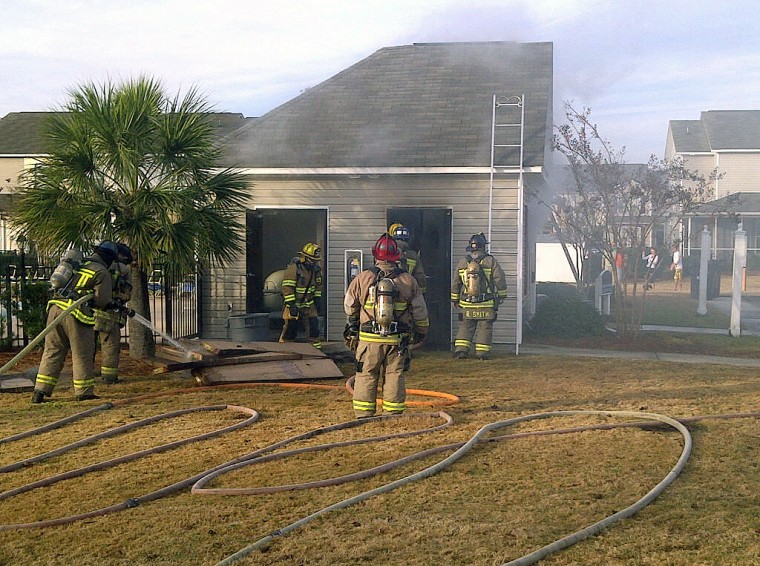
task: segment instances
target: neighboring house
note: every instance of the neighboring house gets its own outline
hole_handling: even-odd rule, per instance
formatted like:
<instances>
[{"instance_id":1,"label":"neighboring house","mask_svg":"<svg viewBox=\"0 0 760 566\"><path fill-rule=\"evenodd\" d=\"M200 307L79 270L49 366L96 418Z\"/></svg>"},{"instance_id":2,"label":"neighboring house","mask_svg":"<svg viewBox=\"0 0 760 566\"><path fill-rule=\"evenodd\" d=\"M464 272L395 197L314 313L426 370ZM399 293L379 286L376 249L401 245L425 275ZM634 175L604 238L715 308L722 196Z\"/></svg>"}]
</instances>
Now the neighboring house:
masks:
<instances>
[{"instance_id":1,"label":"neighboring house","mask_svg":"<svg viewBox=\"0 0 760 566\"><path fill-rule=\"evenodd\" d=\"M449 295L452 272L473 233L486 232L493 252L508 275L508 300L501 306L495 328L495 344L520 344L524 299L530 307L534 298L535 236L544 224L545 212L530 204L526 194L545 191L544 162L549 153L552 124L552 95L553 51L551 43L491 42L420 44L384 48L226 137L225 166L238 167L250 177L250 207L246 216L247 252L236 264L214 272L204 286L204 333L224 336L228 315L262 310L265 281L271 273L284 267L306 241L315 241L324 247L328 339L339 340L346 321L342 305L351 256L362 254L363 268L372 265L370 247L392 222L400 221L409 226L420 249L429 283L426 297L431 315L430 345L448 349L458 320L451 310ZM236 300L229 299L242 285L246 292Z\"/></svg>"},{"instance_id":2,"label":"neighboring house","mask_svg":"<svg viewBox=\"0 0 760 566\"><path fill-rule=\"evenodd\" d=\"M53 112L12 112L0 119L0 250L16 249L17 245L12 236L12 223L10 218L17 205L15 196L19 187L19 176L25 171L33 167L40 157L46 155L45 127ZM244 124L256 120L237 113L211 113L215 122L217 136L221 138Z\"/></svg>"},{"instance_id":3,"label":"neighboring house","mask_svg":"<svg viewBox=\"0 0 760 566\"><path fill-rule=\"evenodd\" d=\"M12 224L9 218L16 206L15 192L17 192L21 173L32 167L38 158L44 154L44 123L51 113L43 112L19 112L8 114L0 120L0 250L8 250L18 248L12 237Z\"/></svg>"},{"instance_id":4,"label":"neighboring house","mask_svg":"<svg viewBox=\"0 0 760 566\"><path fill-rule=\"evenodd\" d=\"M688 216L684 224L685 251L687 255L700 246L700 233L706 224L712 235L713 258L728 259L733 253L733 233L737 227L737 221L742 221L744 230L748 232L748 256L752 258L760 254L760 227L757 222L760 215L760 116L760 110L722 110L702 112L699 120L674 120L669 123L665 154L665 158L682 157L686 167L700 172L707 177L714 169L720 177L714 181L710 201Z\"/></svg>"},{"instance_id":5,"label":"neighboring house","mask_svg":"<svg viewBox=\"0 0 760 566\"><path fill-rule=\"evenodd\" d=\"M707 178L714 169L722 176L714 182L711 200L715 200L737 192L760 192L760 110L722 110L702 112L699 120L671 120L669 124L664 159L669 160L675 157L682 157L686 168L701 172Z\"/></svg>"}]
</instances>

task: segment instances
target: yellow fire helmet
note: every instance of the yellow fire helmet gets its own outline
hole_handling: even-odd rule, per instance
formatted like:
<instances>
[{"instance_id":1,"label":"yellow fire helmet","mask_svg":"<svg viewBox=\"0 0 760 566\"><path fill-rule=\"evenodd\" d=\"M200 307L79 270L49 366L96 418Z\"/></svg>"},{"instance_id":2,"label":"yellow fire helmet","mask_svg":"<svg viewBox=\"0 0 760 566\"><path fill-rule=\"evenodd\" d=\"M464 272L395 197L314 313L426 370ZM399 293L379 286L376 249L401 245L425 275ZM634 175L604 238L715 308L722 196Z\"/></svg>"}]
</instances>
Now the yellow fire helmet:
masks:
<instances>
[{"instance_id":1,"label":"yellow fire helmet","mask_svg":"<svg viewBox=\"0 0 760 566\"><path fill-rule=\"evenodd\" d=\"M321 260L321 249L319 245L314 243L309 242L304 245L302 249L301 254L308 260L316 262Z\"/></svg>"},{"instance_id":2,"label":"yellow fire helmet","mask_svg":"<svg viewBox=\"0 0 760 566\"><path fill-rule=\"evenodd\" d=\"M397 222L390 225L387 232L389 235L393 236L396 229L399 228L403 227L402 223Z\"/></svg>"}]
</instances>

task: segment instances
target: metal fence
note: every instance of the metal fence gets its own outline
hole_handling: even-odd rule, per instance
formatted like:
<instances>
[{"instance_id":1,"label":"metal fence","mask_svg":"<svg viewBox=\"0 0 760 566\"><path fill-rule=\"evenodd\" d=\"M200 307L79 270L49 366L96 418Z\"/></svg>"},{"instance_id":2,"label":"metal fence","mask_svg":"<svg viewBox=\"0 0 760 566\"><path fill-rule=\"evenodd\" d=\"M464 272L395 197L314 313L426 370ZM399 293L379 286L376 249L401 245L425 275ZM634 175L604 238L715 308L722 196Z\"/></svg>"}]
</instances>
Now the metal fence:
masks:
<instances>
[{"instance_id":1,"label":"metal fence","mask_svg":"<svg viewBox=\"0 0 760 566\"><path fill-rule=\"evenodd\" d=\"M24 315L34 309L44 309L50 276L55 266L38 264L36 260L26 261L24 254L16 251L0 251L0 348L11 349L26 346L35 336L35 331L25 328ZM166 276L162 268L158 267L151 272L148 282L149 304L156 342L163 343L162 332L173 338L198 337L201 331L200 322L201 318L199 276L197 272L175 281ZM128 341L128 326L122 331L122 342Z\"/></svg>"}]
</instances>

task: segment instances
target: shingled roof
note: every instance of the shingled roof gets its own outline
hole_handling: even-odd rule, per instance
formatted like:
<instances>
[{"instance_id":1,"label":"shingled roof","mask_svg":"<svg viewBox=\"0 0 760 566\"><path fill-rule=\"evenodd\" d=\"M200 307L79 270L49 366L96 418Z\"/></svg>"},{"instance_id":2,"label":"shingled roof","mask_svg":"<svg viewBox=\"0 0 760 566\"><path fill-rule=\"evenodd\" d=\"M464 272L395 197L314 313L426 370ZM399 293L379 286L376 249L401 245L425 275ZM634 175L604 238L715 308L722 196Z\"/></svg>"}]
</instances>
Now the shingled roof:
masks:
<instances>
[{"instance_id":1,"label":"shingled roof","mask_svg":"<svg viewBox=\"0 0 760 566\"><path fill-rule=\"evenodd\" d=\"M45 142L44 138L45 124L52 114L51 112L17 112L8 114L0 120L0 155L12 155L27 156L45 154Z\"/></svg>"},{"instance_id":2,"label":"shingled roof","mask_svg":"<svg viewBox=\"0 0 760 566\"><path fill-rule=\"evenodd\" d=\"M49 112L16 112L8 114L0 120L0 155L12 155L27 156L45 154L46 150L45 130L47 121L55 113ZM216 135L221 138L249 123L254 122L256 118L246 118L241 113L218 112L211 112L209 116L216 130Z\"/></svg>"},{"instance_id":3,"label":"shingled roof","mask_svg":"<svg viewBox=\"0 0 760 566\"><path fill-rule=\"evenodd\" d=\"M740 150L760 150L760 110L713 110L701 112L700 120L676 120L670 121L670 128L673 138L676 152L681 153Z\"/></svg>"},{"instance_id":4,"label":"shingled roof","mask_svg":"<svg viewBox=\"0 0 760 566\"><path fill-rule=\"evenodd\" d=\"M482 43L433 43L384 48L238 130L225 139L227 165L257 168L404 167L481 167L490 165L492 109L493 96L525 95L524 165L542 166L552 115L553 48L551 43L486 42Z\"/></svg>"},{"instance_id":5,"label":"shingled roof","mask_svg":"<svg viewBox=\"0 0 760 566\"><path fill-rule=\"evenodd\" d=\"M690 212L687 216L737 215L742 216L755 216L760 215L760 194L749 192L737 192L715 200L701 204L694 210Z\"/></svg>"}]
</instances>

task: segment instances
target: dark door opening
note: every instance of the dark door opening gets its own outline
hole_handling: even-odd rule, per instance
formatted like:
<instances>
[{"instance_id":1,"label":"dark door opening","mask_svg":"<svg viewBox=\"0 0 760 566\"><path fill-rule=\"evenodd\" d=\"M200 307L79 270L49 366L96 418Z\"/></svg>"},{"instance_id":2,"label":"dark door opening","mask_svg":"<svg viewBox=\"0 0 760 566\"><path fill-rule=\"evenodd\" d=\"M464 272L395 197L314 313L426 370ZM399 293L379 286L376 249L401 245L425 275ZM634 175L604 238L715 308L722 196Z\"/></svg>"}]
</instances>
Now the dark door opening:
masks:
<instances>
[{"instance_id":1,"label":"dark door opening","mask_svg":"<svg viewBox=\"0 0 760 566\"><path fill-rule=\"evenodd\" d=\"M281 302L279 291L273 289L271 283L277 280L277 272L285 269L292 259L296 257L306 243L311 242L318 244L322 248L323 254L322 274L323 278L323 302L326 296L327 282L326 268L327 209L286 209L264 208L248 211L246 218L246 305L247 313L273 312L272 319L282 322L274 313L280 312ZM321 312L326 313L323 303ZM323 328L327 328L325 319Z\"/></svg>"},{"instance_id":2,"label":"dark door opening","mask_svg":"<svg viewBox=\"0 0 760 566\"><path fill-rule=\"evenodd\" d=\"M451 210L436 208L392 208L387 211L388 226L397 222L404 224L412 233L411 247L419 251L421 260L425 270L427 282L427 291L425 296L430 320L430 329L425 348L447 351L450 347L451 328L450 286L451 282Z\"/></svg>"}]
</instances>

